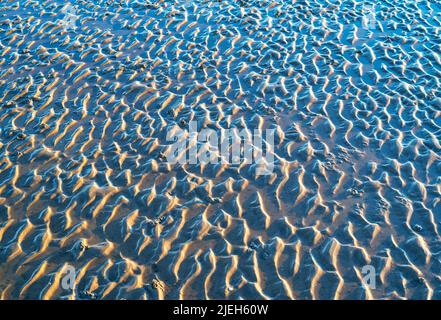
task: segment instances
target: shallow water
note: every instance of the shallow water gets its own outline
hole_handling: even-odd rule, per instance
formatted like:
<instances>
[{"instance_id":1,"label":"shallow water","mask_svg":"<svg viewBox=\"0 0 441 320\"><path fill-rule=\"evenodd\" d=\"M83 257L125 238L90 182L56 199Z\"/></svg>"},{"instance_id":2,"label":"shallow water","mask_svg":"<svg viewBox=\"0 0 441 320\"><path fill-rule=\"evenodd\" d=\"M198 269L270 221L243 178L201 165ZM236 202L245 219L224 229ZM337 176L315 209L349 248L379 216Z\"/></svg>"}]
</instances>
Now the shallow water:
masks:
<instances>
[{"instance_id":1,"label":"shallow water","mask_svg":"<svg viewBox=\"0 0 441 320\"><path fill-rule=\"evenodd\" d=\"M440 6L439 1L380 1L374 8L351 1L103 1L53 1L18 1L0 3L0 296L4 299L325 299L441 299L440 262L441 183ZM185 128L190 121L197 121L199 128L264 130L276 129L274 174L257 176L255 165L199 164L170 165L163 160L171 145L166 136L175 125ZM74 289L65 289L60 285L68 265L76 269ZM375 289L363 286L363 266L375 267Z\"/></svg>"}]
</instances>

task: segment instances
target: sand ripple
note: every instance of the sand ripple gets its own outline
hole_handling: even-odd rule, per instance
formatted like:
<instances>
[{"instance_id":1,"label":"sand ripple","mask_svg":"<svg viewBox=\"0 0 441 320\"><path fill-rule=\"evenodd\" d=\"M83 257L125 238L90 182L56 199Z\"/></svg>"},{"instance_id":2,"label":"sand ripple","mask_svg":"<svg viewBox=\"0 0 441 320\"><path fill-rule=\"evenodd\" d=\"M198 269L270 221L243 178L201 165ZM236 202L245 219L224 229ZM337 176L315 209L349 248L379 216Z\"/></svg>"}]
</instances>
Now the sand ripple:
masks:
<instances>
[{"instance_id":1,"label":"sand ripple","mask_svg":"<svg viewBox=\"0 0 441 320\"><path fill-rule=\"evenodd\" d=\"M175 298L200 299L292 299L441 298L440 263L441 184L440 5L435 1L382 1L377 6L375 29L363 28L363 6L353 1L201 1L151 1L75 0L76 28L65 30L65 1L2 0L0 10L0 298L152 299ZM165 136L175 123L181 126L193 120L218 130L234 127L277 129L274 173L270 176L256 176L253 165L168 165L163 158L169 146ZM369 264L377 269L377 288L369 290L362 288L362 267ZM66 291L59 286L67 264L77 269L75 290Z\"/></svg>"}]
</instances>

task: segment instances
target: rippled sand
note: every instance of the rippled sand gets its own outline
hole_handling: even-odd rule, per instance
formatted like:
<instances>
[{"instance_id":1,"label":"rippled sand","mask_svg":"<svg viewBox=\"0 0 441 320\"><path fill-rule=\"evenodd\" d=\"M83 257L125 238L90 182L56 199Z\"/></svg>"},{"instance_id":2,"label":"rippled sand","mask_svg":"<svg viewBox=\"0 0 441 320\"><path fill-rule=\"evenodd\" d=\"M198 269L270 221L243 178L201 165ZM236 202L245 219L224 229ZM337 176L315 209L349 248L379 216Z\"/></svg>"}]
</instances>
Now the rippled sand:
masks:
<instances>
[{"instance_id":1,"label":"rippled sand","mask_svg":"<svg viewBox=\"0 0 441 320\"><path fill-rule=\"evenodd\" d=\"M382 1L377 5L375 28L363 26L364 7L353 1L111 1L70 1L76 7L76 29L65 27L67 1L0 1L0 297L4 299L326 299L441 298L441 201L440 4L436 1ZM165 136L172 127L194 120L202 127L221 128L276 129L275 168L271 176L256 176L254 165L169 165L163 160L170 144ZM362 287L363 266L372 264L377 273L375 290ZM76 269L75 290L64 290L60 284L68 264Z\"/></svg>"}]
</instances>

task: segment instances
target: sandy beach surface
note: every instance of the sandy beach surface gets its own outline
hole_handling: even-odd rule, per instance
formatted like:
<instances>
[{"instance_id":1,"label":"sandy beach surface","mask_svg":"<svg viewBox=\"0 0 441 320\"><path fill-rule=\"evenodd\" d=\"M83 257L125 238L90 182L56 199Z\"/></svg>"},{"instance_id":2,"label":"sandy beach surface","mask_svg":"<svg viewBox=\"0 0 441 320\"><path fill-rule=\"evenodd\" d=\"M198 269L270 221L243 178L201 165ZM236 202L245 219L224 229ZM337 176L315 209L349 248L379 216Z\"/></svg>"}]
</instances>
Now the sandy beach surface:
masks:
<instances>
[{"instance_id":1,"label":"sandy beach surface","mask_svg":"<svg viewBox=\"0 0 441 320\"><path fill-rule=\"evenodd\" d=\"M284 0L165 0L161 1L67 0L0 0L0 299L441 299L441 71L440 2L429 0L372 1ZM171 145L166 136L178 127L187 131L189 123L218 132L233 128L248 131L275 130L272 173L258 176L254 163L168 163ZM65 281L70 271L74 282Z\"/></svg>"}]
</instances>

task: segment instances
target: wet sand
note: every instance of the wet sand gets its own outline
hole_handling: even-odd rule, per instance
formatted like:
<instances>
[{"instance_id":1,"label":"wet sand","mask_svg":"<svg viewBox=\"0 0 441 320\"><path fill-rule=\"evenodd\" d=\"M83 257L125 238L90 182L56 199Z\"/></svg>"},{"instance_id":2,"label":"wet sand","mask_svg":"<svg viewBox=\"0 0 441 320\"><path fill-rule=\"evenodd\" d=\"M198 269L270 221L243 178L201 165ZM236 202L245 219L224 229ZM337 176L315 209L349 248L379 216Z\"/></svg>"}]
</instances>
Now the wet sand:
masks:
<instances>
[{"instance_id":1,"label":"wet sand","mask_svg":"<svg viewBox=\"0 0 441 320\"><path fill-rule=\"evenodd\" d=\"M375 21L366 27L366 7L353 1L85 1L71 1L75 12L66 11L66 1L2 1L0 5L0 299L441 299L440 262L441 185L440 4L433 1L381 1L375 8ZM194 120L202 128L276 129L275 166L272 175L256 176L255 165L199 164L172 165L163 160L171 145L165 138L174 125L182 126ZM363 267L370 264L376 270L376 288L363 287ZM74 290L65 290L60 284L68 265L76 269Z\"/></svg>"}]
</instances>

